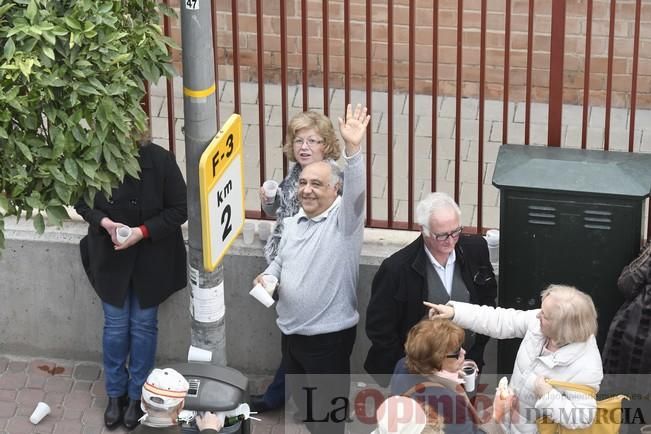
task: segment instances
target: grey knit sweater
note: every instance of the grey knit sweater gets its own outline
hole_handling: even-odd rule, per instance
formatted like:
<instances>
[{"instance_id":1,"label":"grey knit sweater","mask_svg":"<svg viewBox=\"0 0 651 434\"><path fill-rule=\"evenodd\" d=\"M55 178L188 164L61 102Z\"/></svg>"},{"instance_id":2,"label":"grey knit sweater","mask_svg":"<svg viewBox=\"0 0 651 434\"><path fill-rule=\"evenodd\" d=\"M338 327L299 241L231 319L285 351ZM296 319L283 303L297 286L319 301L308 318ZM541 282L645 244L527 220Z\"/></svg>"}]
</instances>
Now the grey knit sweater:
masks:
<instances>
[{"instance_id":1,"label":"grey knit sweater","mask_svg":"<svg viewBox=\"0 0 651 434\"><path fill-rule=\"evenodd\" d=\"M342 197L326 213L309 220L302 211L284 220L285 226L277 255L264 272L276 276L280 281L278 302L276 307L278 316L277 323L283 334L313 335L340 331L356 325L359 319L356 291L359 272L359 262L363 238L365 199L365 170L362 152L358 153L347 159L344 175L345 180Z\"/></svg>"}]
</instances>

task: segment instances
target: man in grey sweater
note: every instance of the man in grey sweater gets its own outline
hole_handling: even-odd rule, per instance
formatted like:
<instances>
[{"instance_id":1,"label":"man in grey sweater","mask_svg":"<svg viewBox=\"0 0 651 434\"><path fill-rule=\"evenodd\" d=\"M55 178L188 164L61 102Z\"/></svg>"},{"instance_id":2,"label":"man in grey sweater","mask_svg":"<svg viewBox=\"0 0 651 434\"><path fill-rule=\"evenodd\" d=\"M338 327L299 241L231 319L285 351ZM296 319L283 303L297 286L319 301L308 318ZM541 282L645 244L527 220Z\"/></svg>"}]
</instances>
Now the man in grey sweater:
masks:
<instances>
[{"instance_id":1,"label":"man in grey sweater","mask_svg":"<svg viewBox=\"0 0 651 434\"><path fill-rule=\"evenodd\" d=\"M349 390L350 356L354 344L358 319L356 291L359 271L359 260L363 238L365 201L365 168L360 145L370 119L366 109L358 105L354 110L348 105L345 119L339 118L340 133L345 143L345 161L343 195L337 196L343 182L337 165L326 161L315 162L305 167L299 177L298 196L302 209L294 216L284 220L285 227L277 255L273 261L254 283L264 284L262 278L264 274L271 274L280 280L277 323L282 333L282 348L291 392L301 411L300 415L312 433L344 433L344 421L347 417L347 398Z\"/></svg>"}]
</instances>

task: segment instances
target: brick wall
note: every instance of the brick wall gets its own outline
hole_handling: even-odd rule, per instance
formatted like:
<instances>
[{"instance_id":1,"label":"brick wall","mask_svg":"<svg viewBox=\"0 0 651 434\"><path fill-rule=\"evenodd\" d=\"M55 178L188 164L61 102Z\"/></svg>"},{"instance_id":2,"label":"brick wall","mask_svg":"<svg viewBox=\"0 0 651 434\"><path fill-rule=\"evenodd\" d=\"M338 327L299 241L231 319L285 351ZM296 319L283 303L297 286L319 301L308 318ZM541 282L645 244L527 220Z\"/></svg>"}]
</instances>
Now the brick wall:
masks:
<instances>
[{"instance_id":1,"label":"brick wall","mask_svg":"<svg viewBox=\"0 0 651 434\"><path fill-rule=\"evenodd\" d=\"M583 99L586 19L586 0L567 0L564 94L565 102L580 105ZM635 0L617 0L613 68L613 105L629 106L633 63L633 48ZM505 0L488 0L486 51L486 96L490 99L501 99L503 95ZM593 0L590 94L591 105L604 105L606 96L610 0ZM532 97L534 101L547 101L548 97L551 18L551 0L536 0L535 4L532 67ZM439 95L453 95L456 91L456 76L457 0L439 0L439 72ZM512 0L512 31L510 45L510 100L521 101L525 98L529 5L529 0ZM463 96L477 97L479 88L480 0L464 0L463 21ZM432 0L416 0L416 43L416 93L432 93ZM239 18L240 76L243 81L257 81L256 1L252 0L238 0ZM350 0L351 82L353 88L364 89L366 85L366 0ZM375 90L387 90L388 29L386 0L373 0L372 49L373 86ZM409 21L409 0L394 0L394 87L398 92L407 90ZM280 33L279 0L264 0L264 79L271 82L280 82ZM344 84L343 0L329 0L329 87L343 88ZM307 4L308 60L310 85L323 86L322 0L306 0ZM638 85L638 107L651 107L651 2L643 0ZM288 79L290 84L301 83L301 0L285 0L287 13L287 45ZM232 56L231 0L217 0L218 27L219 79L229 80L233 78ZM179 21L173 24L173 38L180 40ZM175 60L181 72L179 53L175 53ZM179 0L172 0L172 5L178 9Z\"/></svg>"}]
</instances>

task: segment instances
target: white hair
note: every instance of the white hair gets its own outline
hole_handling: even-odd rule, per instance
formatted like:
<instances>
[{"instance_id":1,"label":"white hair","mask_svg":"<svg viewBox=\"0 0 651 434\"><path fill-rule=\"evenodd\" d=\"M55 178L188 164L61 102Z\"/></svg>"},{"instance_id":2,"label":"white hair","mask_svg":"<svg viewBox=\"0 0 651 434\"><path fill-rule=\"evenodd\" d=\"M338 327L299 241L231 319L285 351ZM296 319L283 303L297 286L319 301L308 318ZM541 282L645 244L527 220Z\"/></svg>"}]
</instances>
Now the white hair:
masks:
<instances>
[{"instance_id":1,"label":"white hair","mask_svg":"<svg viewBox=\"0 0 651 434\"><path fill-rule=\"evenodd\" d=\"M416 223L422 226L425 230L429 230L429 221L432 215L438 211L444 209L453 209L460 221L461 217L461 210L452 197L445 193L439 192L434 192L429 194L418 203L416 210Z\"/></svg>"}]
</instances>

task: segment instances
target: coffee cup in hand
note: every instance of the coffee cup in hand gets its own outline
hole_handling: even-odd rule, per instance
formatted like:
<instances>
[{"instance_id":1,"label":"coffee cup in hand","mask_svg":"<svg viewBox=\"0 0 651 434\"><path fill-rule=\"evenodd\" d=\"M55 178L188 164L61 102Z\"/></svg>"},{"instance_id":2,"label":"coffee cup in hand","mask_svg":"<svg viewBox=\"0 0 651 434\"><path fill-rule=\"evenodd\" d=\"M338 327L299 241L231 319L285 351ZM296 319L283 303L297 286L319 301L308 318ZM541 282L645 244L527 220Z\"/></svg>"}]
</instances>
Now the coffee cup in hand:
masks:
<instances>
[{"instance_id":1,"label":"coffee cup in hand","mask_svg":"<svg viewBox=\"0 0 651 434\"><path fill-rule=\"evenodd\" d=\"M124 242L128 240L132 233L132 229L130 227L126 226L120 226L116 231L116 237L119 244L123 244Z\"/></svg>"},{"instance_id":2,"label":"coffee cup in hand","mask_svg":"<svg viewBox=\"0 0 651 434\"><path fill-rule=\"evenodd\" d=\"M274 304L274 300L265 287L258 283L253 288L249 293L252 296L266 307L270 307Z\"/></svg>"},{"instance_id":3,"label":"coffee cup in hand","mask_svg":"<svg viewBox=\"0 0 651 434\"><path fill-rule=\"evenodd\" d=\"M266 274L262 276L262 278L264 282L264 287L265 289L269 294L272 297L278 284L278 280L275 276Z\"/></svg>"},{"instance_id":4,"label":"coffee cup in hand","mask_svg":"<svg viewBox=\"0 0 651 434\"><path fill-rule=\"evenodd\" d=\"M462 367L462 370L464 382L464 387L467 392L472 392L475 390L475 386L477 374L477 370L474 364L466 362Z\"/></svg>"},{"instance_id":5,"label":"coffee cup in hand","mask_svg":"<svg viewBox=\"0 0 651 434\"><path fill-rule=\"evenodd\" d=\"M266 204L270 204L274 203L275 199L278 189L279 184L273 180L268 180L263 183L262 187L264 192L264 199Z\"/></svg>"}]
</instances>

